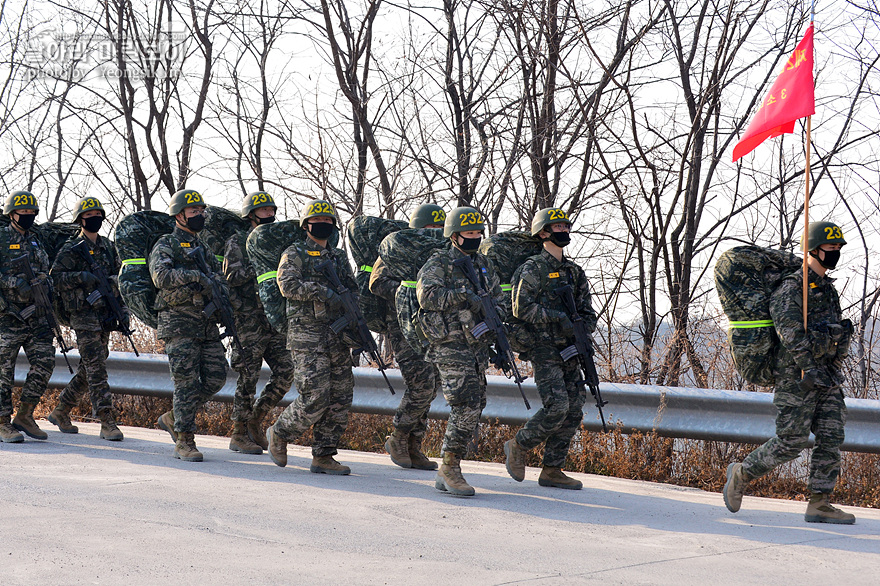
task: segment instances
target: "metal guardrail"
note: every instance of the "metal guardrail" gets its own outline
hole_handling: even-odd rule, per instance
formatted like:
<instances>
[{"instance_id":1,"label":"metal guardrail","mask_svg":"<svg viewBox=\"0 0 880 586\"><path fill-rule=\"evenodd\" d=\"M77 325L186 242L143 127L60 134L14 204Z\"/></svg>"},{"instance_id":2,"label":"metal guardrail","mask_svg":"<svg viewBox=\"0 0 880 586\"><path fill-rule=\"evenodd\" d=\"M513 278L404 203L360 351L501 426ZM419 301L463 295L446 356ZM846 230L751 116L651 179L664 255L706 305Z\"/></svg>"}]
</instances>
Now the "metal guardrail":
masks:
<instances>
[{"instance_id":1,"label":"metal guardrail","mask_svg":"<svg viewBox=\"0 0 880 586\"><path fill-rule=\"evenodd\" d=\"M775 434L775 411L772 394L724 390L602 383L601 391L608 404L605 409L607 419L625 433L654 431L667 437L725 441L760 444ZM166 355L143 355L137 359L132 353L111 352L107 364L109 384L115 394L149 396L171 398L173 388ZM375 414L394 414L405 386L398 370L390 370L387 375L399 394L391 396L379 372L375 368L355 368L355 390L352 411ZM846 426L846 440L841 449L856 452L880 453L880 401L847 398L848 418ZM516 425L523 424L534 411L526 411L516 386L502 376L488 376L487 406L483 413L484 420ZM48 386L62 389L70 378L60 353L56 355L56 367ZM231 402L234 396L237 373L229 368L227 382L213 400ZM588 395L584 424L589 431L601 431L601 426L592 399ZM429 417L440 420L448 417L449 409L441 396L432 403ZM27 373L26 357L20 352L16 366L15 385L21 385ZM534 383L531 379L522 385L533 406L541 403ZM264 364L261 373L259 389L268 380L269 370ZM297 395L293 388L280 403L287 406ZM75 350L68 354L73 359L79 359Z\"/></svg>"}]
</instances>

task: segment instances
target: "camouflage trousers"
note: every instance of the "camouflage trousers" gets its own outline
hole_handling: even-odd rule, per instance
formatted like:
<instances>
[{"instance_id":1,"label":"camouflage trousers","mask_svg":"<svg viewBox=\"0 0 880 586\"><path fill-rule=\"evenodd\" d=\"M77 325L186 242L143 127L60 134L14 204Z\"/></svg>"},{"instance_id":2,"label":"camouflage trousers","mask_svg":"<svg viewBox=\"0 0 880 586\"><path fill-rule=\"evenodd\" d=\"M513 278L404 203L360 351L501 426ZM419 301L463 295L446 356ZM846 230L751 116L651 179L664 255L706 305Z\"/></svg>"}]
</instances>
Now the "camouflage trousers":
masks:
<instances>
[{"instance_id":1,"label":"camouflage trousers","mask_svg":"<svg viewBox=\"0 0 880 586\"><path fill-rule=\"evenodd\" d=\"M347 426L349 410L353 399L354 381L350 349L333 334L321 333L310 348L298 345L292 349L294 368L294 384L299 396L282 413L275 424L275 430L280 439L290 441L312 427L313 431L312 453L314 457L331 456L336 454L339 441Z\"/></svg>"},{"instance_id":2,"label":"camouflage trousers","mask_svg":"<svg viewBox=\"0 0 880 586\"><path fill-rule=\"evenodd\" d=\"M30 368L22 387L20 403L37 404L45 391L55 366L55 348L52 343L52 335L48 328L12 327L6 327L6 323L0 322L0 416L9 416L13 415L12 394L15 366L19 350L23 348L30 364Z\"/></svg>"},{"instance_id":3,"label":"camouflage trousers","mask_svg":"<svg viewBox=\"0 0 880 586\"><path fill-rule=\"evenodd\" d=\"M486 379L485 372L488 365L488 359L479 360L465 344L452 344L448 346L431 346L428 351L428 356L434 363L439 372L440 387L446 400L450 407L450 412L441 452L448 452L462 457L468 452L468 446L477 430L482 412L486 404Z\"/></svg>"},{"instance_id":4,"label":"camouflage trousers","mask_svg":"<svg viewBox=\"0 0 880 586\"><path fill-rule=\"evenodd\" d=\"M563 361L554 348L542 348L538 351L529 351L534 369L534 379L543 405L516 434L517 443L527 449L532 449L546 441L542 465L549 467L563 467L567 456L572 438L583 421L583 407L586 400L586 389L581 385L576 384L581 377L577 360Z\"/></svg>"},{"instance_id":5,"label":"camouflage trousers","mask_svg":"<svg viewBox=\"0 0 880 586\"><path fill-rule=\"evenodd\" d=\"M775 388L773 401L777 408L776 435L747 456L743 463L743 472L753 478L758 478L779 465L795 459L808 444L810 432L815 433L815 446L811 454L809 487L812 492L830 493L834 489L840 470L840 446L844 440L844 428L847 414L842 391L839 387L817 387L807 392L800 390L798 382L789 378Z\"/></svg>"},{"instance_id":6,"label":"camouflage trousers","mask_svg":"<svg viewBox=\"0 0 880 586\"><path fill-rule=\"evenodd\" d=\"M407 342L397 324L389 324L386 336L389 341L406 386L403 396L393 419L393 425L396 430L421 438L426 434L428 414L431 404L437 394L440 377L435 366L428 361Z\"/></svg>"},{"instance_id":7,"label":"camouflage trousers","mask_svg":"<svg viewBox=\"0 0 880 586\"><path fill-rule=\"evenodd\" d=\"M224 347L219 339L200 339L177 337L165 339L171 374L174 384L173 400L174 428L179 433L189 432L194 433L196 429L195 420L196 414L212 396L220 390L226 381L226 363Z\"/></svg>"},{"instance_id":8,"label":"camouflage trousers","mask_svg":"<svg viewBox=\"0 0 880 586\"><path fill-rule=\"evenodd\" d=\"M113 408L106 367L106 360L109 354L109 332L81 330L76 330L77 344L80 356L79 364L75 375L64 389L59 398L60 403L75 407L87 390L89 390L93 416Z\"/></svg>"},{"instance_id":9,"label":"camouflage trousers","mask_svg":"<svg viewBox=\"0 0 880 586\"><path fill-rule=\"evenodd\" d=\"M294 363L290 352L287 348L285 336L261 328L251 329L239 328L239 335L245 355L239 353L234 344L232 349L231 366L238 374L233 406L232 421L237 422L248 422L255 408L273 409L290 389L294 376ZM255 402L256 388L264 359L270 369L270 376L259 398Z\"/></svg>"}]
</instances>

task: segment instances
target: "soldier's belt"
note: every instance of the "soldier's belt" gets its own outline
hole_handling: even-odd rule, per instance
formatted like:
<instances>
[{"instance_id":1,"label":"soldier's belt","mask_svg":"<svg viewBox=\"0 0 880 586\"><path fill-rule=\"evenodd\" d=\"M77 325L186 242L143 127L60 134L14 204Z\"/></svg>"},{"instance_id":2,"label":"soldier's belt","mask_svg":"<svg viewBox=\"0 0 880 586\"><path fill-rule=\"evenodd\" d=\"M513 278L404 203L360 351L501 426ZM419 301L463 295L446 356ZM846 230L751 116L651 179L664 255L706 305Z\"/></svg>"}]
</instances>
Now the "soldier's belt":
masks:
<instances>
[{"instance_id":1,"label":"soldier's belt","mask_svg":"<svg viewBox=\"0 0 880 586\"><path fill-rule=\"evenodd\" d=\"M754 328L773 327L774 325L773 320L758 320L754 321L730 321L730 329L745 329Z\"/></svg>"}]
</instances>

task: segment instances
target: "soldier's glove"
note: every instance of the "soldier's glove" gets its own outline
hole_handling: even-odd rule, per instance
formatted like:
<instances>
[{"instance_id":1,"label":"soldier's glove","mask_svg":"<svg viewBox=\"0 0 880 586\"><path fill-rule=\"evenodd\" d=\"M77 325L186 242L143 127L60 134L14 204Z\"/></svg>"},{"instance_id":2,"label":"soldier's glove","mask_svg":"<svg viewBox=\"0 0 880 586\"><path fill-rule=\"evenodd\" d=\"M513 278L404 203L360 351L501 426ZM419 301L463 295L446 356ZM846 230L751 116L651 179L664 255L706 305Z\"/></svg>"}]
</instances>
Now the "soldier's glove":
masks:
<instances>
[{"instance_id":1,"label":"soldier's glove","mask_svg":"<svg viewBox=\"0 0 880 586\"><path fill-rule=\"evenodd\" d=\"M821 358L827 356L836 354L837 346L831 332L833 328L839 328L838 324L818 324L810 328L811 350L814 358Z\"/></svg>"},{"instance_id":2,"label":"soldier's glove","mask_svg":"<svg viewBox=\"0 0 880 586\"><path fill-rule=\"evenodd\" d=\"M568 337L572 336L574 333L573 325L570 319L566 313L562 311L554 311L549 314L552 320L558 323L563 334Z\"/></svg>"},{"instance_id":3,"label":"soldier's glove","mask_svg":"<svg viewBox=\"0 0 880 586\"><path fill-rule=\"evenodd\" d=\"M18 277L16 280L16 285L15 287L18 291L20 295L26 298L30 296L32 292L31 284L25 278Z\"/></svg>"},{"instance_id":4,"label":"soldier's glove","mask_svg":"<svg viewBox=\"0 0 880 586\"><path fill-rule=\"evenodd\" d=\"M468 292L466 295L466 300L469 310L476 315L480 315L482 312L482 301L479 295L473 292Z\"/></svg>"},{"instance_id":5,"label":"soldier's glove","mask_svg":"<svg viewBox=\"0 0 880 586\"><path fill-rule=\"evenodd\" d=\"M122 307L122 314L123 318L122 321L122 325L126 330L130 330L130 325L131 315L130 310L126 307Z\"/></svg>"},{"instance_id":6,"label":"soldier's glove","mask_svg":"<svg viewBox=\"0 0 880 586\"><path fill-rule=\"evenodd\" d=\"M327 288L325 294L325 303L330 310L338 309L342 307L342 300L341 296L332 289Z\"/></svg>"},{"instance_id":7,"label":"soldier's glove","mask_svg":"<svg viewBox=\"0 0 880 586\"><path fill-rule=\"evenodd\" d=\"M811 391L817 387L823 387L830 388L836 386L827 369L823 368L814 368L804 372L803 377L799 384L800 390L807 392Z\"/></svg>"},{"instance_id":8,"label":"soldier's glove","mask_svg":"<svg viewBox=\"0 0 880 586\"><path fill-rule=\"evenodd\" d=\"M88 271L82 271L79 276L80 276L80 280L83 286L87 291L91 291L95 289L100 285L100 281L96 275Z\"/></svg>"}]
</instances>

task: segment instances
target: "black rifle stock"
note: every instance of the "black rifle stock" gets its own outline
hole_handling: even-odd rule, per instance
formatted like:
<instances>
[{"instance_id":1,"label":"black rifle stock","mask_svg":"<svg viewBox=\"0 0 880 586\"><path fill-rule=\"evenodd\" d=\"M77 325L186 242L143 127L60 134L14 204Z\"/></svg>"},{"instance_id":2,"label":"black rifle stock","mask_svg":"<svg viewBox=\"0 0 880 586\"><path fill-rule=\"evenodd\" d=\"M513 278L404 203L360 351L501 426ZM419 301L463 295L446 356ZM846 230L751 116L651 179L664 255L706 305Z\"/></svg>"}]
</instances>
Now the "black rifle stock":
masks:
<instances>
[{"instance_id":1,"label":"black rifle stock","mask_svg":"<svg viewBox=\"0 0 880 586\"><path fill-rule=\"evenodd\" d=\"M77 253L86 261L89 267L89 271L97 277L98 281L97 289L89 295L87 299L92 305L97 299L96 293L105 300L112 314L119 324L120 331L128 340L136 356L140 356L132 337L133 332L126 323L124 312L120 304L118 299L113 292L109 277L101 264L94 259L84 240L71 248Z\"/></svg>"},{"instance_id":2,"label":"black rifle stock","mask_svg":"<svg viewBox=\"0 0 880 586\"><path fill-rule=\"evenodd\" d=\"M606 422L604 417L603 408L608 403L601 398L598 374L594 362L594 350L592 344L592 340L585 321L578 313L571 285L563 285L554 290L555 294L559 297L573 326L575 343L559 353L565 362L576 356L580 364L584 378L577 383L586 386L590 391L593 397L601 419L603 431L607 432Z\"/></svg>"},{"instance_id":3,"label":"black rifle stock","mask_svg":"<svg viewBox=\"0 0 880 586\"><path fill-rule=\"evenodd\" d=\"M34 300L34 304L21 311L20 315L23 319L27 319L36 312L39 317L44 317L47 323L57 340L71 375L74 372L68 360L67 353L72 347L67 346L60 327L57 321L49 295L48 284L44 281L38 280L33 272L28 255L24 255L11 260L12 266L22 273L30 284Z\"/></svg>"},{"instance_id":4,"label":"black rifle stock","mask_svg":"<svg viewBox=\"0 0 880 586\"><path fill-rule=\"evenodd\" d=\"M240 340L235 323L230 300L225 290L215 277L207 263L202 246L197 246L190 251L189 256L194 260L199 271L211 281L212 301L202 310L205 316L210 317L215 311L219 311L220 322L224 329L223 337L231 337L236 348L243 358L246 355ZM250 369L243 359L243 366L246 373L250 375Z\"/></svg>"},{"instance_id":5,"label":"black rifle stock","mask_svg":"<svg viewBox=\"0 0 880 586\"><path fill-rule=\"evenodd\" d=\"M339 295L343 305L344 312L343 316L339 318L330 326L332 331L337 335L351 325L355 326L362 347L359 351L366 351L376 363L392 395L396 394L385 372L387 367L382 360L376 343L369 329L352 292L343 285L336 272L334 263L330 258L319 263L316 267L328 280L334 292Z\"/></svg>"},{"instance_id":6,"label":"black rifle stock","mask_svg":"<svg viewBox=\"0 0 880 586\"><path fill-rule=\"evenodd\" d=\"M465 256L453 261L454 265L458 267L475 287L480 298L483 316L483 321L476 325L471 331L475 338L479 338L489 331L495 332L495 347L496 355L491 361L495 366L503 371L508 378L513 378L518 387L527 410L531 409L521 384L525 379L519 372L515 362L515 356L510 346L504 325L497 312L495 302L490 293L481 283L470 256Z\"/></svg>"}]
</instances>

